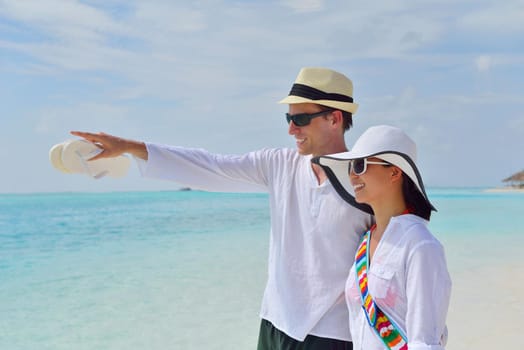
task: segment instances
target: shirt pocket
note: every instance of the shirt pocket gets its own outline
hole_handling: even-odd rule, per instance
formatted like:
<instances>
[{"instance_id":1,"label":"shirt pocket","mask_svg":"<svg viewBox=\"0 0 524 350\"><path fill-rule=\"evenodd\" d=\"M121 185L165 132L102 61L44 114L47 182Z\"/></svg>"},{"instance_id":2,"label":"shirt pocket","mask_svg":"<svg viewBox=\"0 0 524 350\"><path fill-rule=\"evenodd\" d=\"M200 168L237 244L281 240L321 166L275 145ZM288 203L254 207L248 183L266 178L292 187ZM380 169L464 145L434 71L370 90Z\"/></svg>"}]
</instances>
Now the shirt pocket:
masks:
<instances>
[{"instance_id":1,"label":"shirt pocket","mask_svg":"<svg viewBox=\"0 0 524 350\"><path fill-rule=\"evenodd\" d=\"M368 274L368 287L372 297L376 300L385 300L390 299L390 297L394 288L393 280L395 273L394 269L387 266L382 266L376 265ZM390 304L389 302L386 304Z\"/></svg>"}]
</instances>

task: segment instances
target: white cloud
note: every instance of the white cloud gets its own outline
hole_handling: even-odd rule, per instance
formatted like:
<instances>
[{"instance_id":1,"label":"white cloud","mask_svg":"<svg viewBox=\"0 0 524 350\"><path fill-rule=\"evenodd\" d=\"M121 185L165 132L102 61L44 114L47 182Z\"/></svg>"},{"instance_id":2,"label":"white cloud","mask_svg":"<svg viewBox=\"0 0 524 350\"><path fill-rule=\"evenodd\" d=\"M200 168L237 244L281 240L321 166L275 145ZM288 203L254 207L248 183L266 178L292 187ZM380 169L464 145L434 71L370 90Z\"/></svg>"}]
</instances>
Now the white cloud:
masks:
<instances>
[{"instance_id":1,"label":"white cloud","mask_svg":"<svg viewBox=\"0 0 524 350\"><path fill-rule=\"evenodd\" d=\"M491 67L493 63L492 61L492 57L486 55L482 55L482 56L477 57L475 61L476 67L478 71L483 72L490 70Z\"/></svg>"},{"instance_id":2,"label":"white cloud","mask_svg":"<svg viewBox=\"0 0 524 350\"><path fill-rule=\"evenodd\" d=\"M79 128L94 128L98 130L111 129L117 128L121 125L129 124L128 113L128 108L114 105L95 103L76 103L69 106L57 106L44 108L35 112L37 117L34 128L35 134L61 134Z\"/></svg>"},{"instance_id":3,"label":"white cloud","mask_svg":"<svg viewBox=\"0 0 524 350\"><path fill-rule=\"evenodd\" d=\"M169 36L175 33L191 32L204 30L207 26L206 19L206 14L202 11L191 8L190 2L183 5L179 3L169 2L137 2L134 15L130 17L131 25L137 29L137 34L139 28L146 29L146 33L148 37L153 39L159 36L169 40Z\"/></svg>"},{"instance_id":4,"label":"white cloud","mask_svg":"<svg viewBox=\"0 0 524 350\"><path fill-rule=\"evenodd\" d=\"M102 41L106 33L124 33L127 31L103 11L74 0L48 0L44 1L34 0L17 1L15 0L3 0L0 5L0 12L3 16L8 17L26 24L35 26L39 35L47 35L53 40L60 40L69 42L76 41Z\"/></svg>"},{"instance_id":5,"label":"white cloud","mask_svg":"<svg viewBox=\"0 0 524 350\"><path fill-rule=\"evenodd\" d=\"M522 35L524 31L524 2L521 0L507 0L503 1L489 1L485 4L481 3L480 6L467 13L458 20L458 25L470 31L484 35L505 34L510 34L516 36Z\"/></svg>"},{"instance_id":6,"label":"white cloud","mask_svg":"<svg viewBox=\"0 0 524 350\"><path fill-rule=\"evenodd\" d=\"M282 3L284 6L288 7L297 12L314 12L319 11L323 9L325 5L325 0L283 0Z\"/></svg>"}]
</instances>

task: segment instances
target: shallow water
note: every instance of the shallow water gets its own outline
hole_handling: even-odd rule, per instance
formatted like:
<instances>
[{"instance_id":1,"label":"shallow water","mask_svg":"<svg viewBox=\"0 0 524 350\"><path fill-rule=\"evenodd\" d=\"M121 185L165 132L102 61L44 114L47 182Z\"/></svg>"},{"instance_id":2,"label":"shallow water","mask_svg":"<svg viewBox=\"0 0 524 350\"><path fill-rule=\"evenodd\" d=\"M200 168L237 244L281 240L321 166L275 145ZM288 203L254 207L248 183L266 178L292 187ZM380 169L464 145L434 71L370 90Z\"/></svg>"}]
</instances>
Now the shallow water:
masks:
<instances>
[{"instance_id":1,"label":"shallow water","mask_svg":"<svg viewBox=\"0 0 524 350\"><path fill-rule=\"evenodd\" d=\"M265 281L269 223L267 195L254 194L222 194L193 191L140 193L0 195L0 349L18 350L37 349L223 349L228 348L249 349L255 347L259 321L258 314ZM445 246L452 276L479 266L496 264L501 257L522 261L519 252L523 242L524 224L519 219L524 211L524 194L504 193L486 193L481 189L429 189L429 196L439 211L433 215L430 227Z\"/></svg>"}]
</instances>

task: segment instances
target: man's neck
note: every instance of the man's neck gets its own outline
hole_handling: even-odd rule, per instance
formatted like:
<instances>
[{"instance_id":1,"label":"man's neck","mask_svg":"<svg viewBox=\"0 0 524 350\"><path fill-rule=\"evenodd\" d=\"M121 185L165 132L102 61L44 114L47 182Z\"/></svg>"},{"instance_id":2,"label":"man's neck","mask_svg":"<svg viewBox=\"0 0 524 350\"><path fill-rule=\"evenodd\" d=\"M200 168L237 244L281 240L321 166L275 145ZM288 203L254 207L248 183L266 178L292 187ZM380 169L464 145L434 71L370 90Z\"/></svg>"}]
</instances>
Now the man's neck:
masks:
<instances>
[{"instance_id":1,"label":"man's neck","mask_svg":"<svg viewBox=\"0 0 524 350\"><path fill-rule=\"evenodd\" d=\"M345 152L348 150L342 138L341 142L337 142L332 144L320 151L312 153L312 158L325 155L338 153ZM317 164L311 163L312 168L317 179L319 185L323 183L328 178L321 166Z\"/></svg>"},{"instance_id":2,"label":"man's neck","mask_svg":"<svg viewBox=\"0 0 524 350\"><path fill-rule=\"evenodd\" d=\"M315 175L317 179L317 183L320 185L324 183L324 182L327 178L327 176L321 166L317 164L313 163L311 163L312 168Z\"/></svg>"},{"instance_id":3,"label":"man's neck","mask_svg":"<svg viewBox=\"0 0 524 350\"><path fill-rule=\"evenodd\" d=\"M348 150L345 144L341 144L343 145L339 145L327 148L317 152L314 152L312 155L313 159L315 157L321 156L338 153L344 152L348 151Z\"/></svg>"}]
</instances>

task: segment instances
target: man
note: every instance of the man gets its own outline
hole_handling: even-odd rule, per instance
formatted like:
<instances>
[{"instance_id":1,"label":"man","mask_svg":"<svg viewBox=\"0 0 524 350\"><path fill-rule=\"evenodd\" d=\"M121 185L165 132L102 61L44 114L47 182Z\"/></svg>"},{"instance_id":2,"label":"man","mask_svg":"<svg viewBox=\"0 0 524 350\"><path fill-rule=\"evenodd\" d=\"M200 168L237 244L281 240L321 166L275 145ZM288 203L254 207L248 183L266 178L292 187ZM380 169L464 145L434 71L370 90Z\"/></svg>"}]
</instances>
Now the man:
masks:
<instances>
[{"instance_id":1,"label":"man","mask_svg":"<svg viewBox=\"0 0 524 350\"><path fill-rule=\"evenodd\" d=\"M361 233L371 225L371 217L340 198L320 167L310 162L312 157L347 151L343 135L352 125L352 114L358 109L352 98L353 87L351 80L339 73L325 68L302 68L289 95L280 102L290 106L286 116L289 126L289 134L295 137L297 149L265 149L238 156L212 154L204 150L161 145L124 139L109 135L78 132L71 133L96 143L103 151L93 159L117 156L127 152L137 157L142 176L173 180L196 189L233 192L258 192L269 192L271 223L268 270L268 277L260 314L262 319L258 343L258 350L275 349L352 349L347 308L344 301L344 286Z\"/></svg>"}]
</instances>

